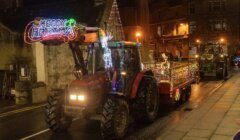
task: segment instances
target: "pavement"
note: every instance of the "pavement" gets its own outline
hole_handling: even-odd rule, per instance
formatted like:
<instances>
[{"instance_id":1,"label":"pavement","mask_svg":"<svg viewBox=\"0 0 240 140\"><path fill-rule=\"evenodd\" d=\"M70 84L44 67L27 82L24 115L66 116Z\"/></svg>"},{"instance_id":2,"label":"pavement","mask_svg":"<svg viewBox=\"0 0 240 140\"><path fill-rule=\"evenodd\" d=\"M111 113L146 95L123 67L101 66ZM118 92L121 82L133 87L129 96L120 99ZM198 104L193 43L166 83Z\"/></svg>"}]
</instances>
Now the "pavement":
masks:
<instances>
[{"instance_id":1,"label":"pavement","mask_svg":"<svg viewBox=\"0 0 240 140\"><path fill-rule=\"evenodd\" d=\"M157 140L231 140L240 128L240 125L237 124L237 120L240 119L240 73L237 73L225 83L215 91L196 108L189 113L184 116L181 120L165 128L161 134L156 137Z\"/></svg>"}]
</instances>

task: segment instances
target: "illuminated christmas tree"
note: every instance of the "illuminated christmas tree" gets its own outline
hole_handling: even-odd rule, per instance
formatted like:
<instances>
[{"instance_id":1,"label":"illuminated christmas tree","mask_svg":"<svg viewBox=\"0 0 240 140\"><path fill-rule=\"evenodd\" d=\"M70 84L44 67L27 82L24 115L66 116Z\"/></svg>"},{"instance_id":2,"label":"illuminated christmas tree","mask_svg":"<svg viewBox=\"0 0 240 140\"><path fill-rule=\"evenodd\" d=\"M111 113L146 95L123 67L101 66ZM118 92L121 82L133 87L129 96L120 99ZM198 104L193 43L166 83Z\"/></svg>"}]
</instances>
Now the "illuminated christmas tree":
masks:
<instances>
[{"instance_id":1,"label":"illuminated christmas tree","mask_svg":"<svg viewBox=\"0 0 240 140\"><path fill-rule=\"evenodd\" d=\"M126 39L124 37L123 29L120 17L118 6L116 0L114 0L111 11L107 25L108 27L108 32L110 32L113 38L112 40L122 40Z\"/></svg>"}]
</instances>

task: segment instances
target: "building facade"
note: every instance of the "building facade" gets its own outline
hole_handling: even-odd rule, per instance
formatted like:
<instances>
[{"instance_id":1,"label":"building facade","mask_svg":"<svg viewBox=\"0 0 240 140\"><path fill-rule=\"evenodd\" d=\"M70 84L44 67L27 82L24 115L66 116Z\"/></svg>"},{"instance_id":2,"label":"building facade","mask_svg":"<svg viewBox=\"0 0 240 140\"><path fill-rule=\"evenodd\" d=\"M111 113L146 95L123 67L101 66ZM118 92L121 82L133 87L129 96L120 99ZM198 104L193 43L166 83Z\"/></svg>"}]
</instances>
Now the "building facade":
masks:
<instances>
[{"instance_id":1,"label":"building facade","mask_svg":"<svg viewBox=\"0 0 240 140\"><path fill-rule=\"evenodd\" d=\"M130 41L134 41L141 42L143 45L143 47L141 47L142 56L142 60L144 61L147 59L149 52L151 49L149 45L150 30L149 29L149 2L152 0L118 0L119 7L120 11L121 19L122 21L125 38L125 40Z\"/></svg>"},{"instance_id":2,"label":"building facade","mask_svg":"<svg viewBox=\"0 0 240 140\"><path fill-rule=\"evenodd\" d=\"M187 15L188 17L187 2L185 1L181 1L177 2L173 1L161 0L163 1L153 1L150 5L151 9L150 16L150 30L151 34L150 37L151 43L155 48L156 53L155 55L157 59L159 55L162 52L166 52L170 53L174 57L180 57L184 58L189 57L187 53L189 48L188 46L189 38L189 27L188 20Z\"/></svg>"},{"instance_id":3,"label":"building facade","mask_svg":"<svg viewBox=\"0 0 240 140\"><path fill-rule=\"evenodd\" d=\"M221 43L228 52L229 55L233 54L239 45L240 33L240 15L239 9L240 11L240 1L238 0L197 0L193 1L193 0L188 2L188 16L190 28L190 45L196 44L196 40L199 40L201 44L208 43L213 43L217 44Z\"/></svg>"},{"instance_id":4,"label":"building facade","mask_svg":"<svg viewBox=\"0 0 240 140\"><path fill-rule=\"evenodd\" d=\"M209 43L213 43L217 44L221 43L231 56L234 51L239 45L240 22L239 15L240 4L239 0L175 0L177 1L169 0L156 0L151 3L151 10L150 14L151 16L150 29L152 34L150 35L152 44L156 46L158 52L171 52L173 56L185 58L188 58L190 50L195 47L199 46L201 44Z\"/></svg>"}]
</instances>

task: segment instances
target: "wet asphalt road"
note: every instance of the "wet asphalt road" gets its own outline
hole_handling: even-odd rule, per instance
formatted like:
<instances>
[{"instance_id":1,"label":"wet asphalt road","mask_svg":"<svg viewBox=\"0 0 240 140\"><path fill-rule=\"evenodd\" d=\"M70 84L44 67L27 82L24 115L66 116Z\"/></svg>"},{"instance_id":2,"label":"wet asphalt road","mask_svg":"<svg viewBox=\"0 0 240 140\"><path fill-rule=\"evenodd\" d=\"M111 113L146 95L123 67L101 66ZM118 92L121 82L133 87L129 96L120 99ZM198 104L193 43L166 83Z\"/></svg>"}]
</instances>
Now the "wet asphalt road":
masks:
<instances>
[{"instance_id":1,"label":"wet asphalt road","mask_svg":"<svg viewBox=\"0 0 240 140\"><path fill-rule=\"evenodd\" d=\"M30 139L33 140L79 140L101 139L99 128L99 124L96 122L87 123L79 119L73 122L71 127L67 133L59 134L55 134L48 130L45 124L44 119L44 107L39 108L35 109L2 117L0 115L0 140ZM211 78L207 79L211 81L205 81L201 82L192 86L192 96L188 102L178 107L176 107L170 104L161 104L160 113L159 117L154 123L150 124L141 124L131 123L126 139L154 139L163 132L166 128L179 121L188 113L192 110L197 108L205 98L207 98L217 88L224 82L222 81L218 81Z\"/></svg>"}]
</instances>

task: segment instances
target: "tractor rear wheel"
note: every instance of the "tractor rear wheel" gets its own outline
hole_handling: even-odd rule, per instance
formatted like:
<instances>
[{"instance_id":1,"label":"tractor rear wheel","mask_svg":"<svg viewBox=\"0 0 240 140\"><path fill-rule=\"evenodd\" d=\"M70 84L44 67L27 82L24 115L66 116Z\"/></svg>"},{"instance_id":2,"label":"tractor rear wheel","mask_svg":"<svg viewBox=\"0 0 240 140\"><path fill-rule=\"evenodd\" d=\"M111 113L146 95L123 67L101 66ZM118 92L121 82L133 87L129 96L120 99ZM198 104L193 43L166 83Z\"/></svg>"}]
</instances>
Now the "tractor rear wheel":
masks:
<instances>
[{"instance_id":1,"label":"tractor rear wheel","mask_svg":"<svg viewBox=\"0 0 240 140\"><path fill-rule=\"evenodd\" d=\"M49 128L54 132L63 132L67 130L70 126L72 122L72 118L64 115L64 110L63 106L64 102L64 90L59 89L57 90L52 90L51 92L51 96L48 97L48 99L45 112L45 120Z\"/></svg>"},{"instance_id":2,"label":"tractor rear wheel","mask_svg":"<svg viewBox=\"0 0 240 140\"><path fill-rule=\"evenodd\" d=\"M224 65L225 64L219 63L217 66L216 74L216 78L220 80L224 78L225 78L225 70L226 72Z\"/></svg>"},{"instance_id":3,"label":"tractor rear wheel","mask_svg":"<svg viewBox=\"0 0 240 140\"><path fill-rule=\"evenodd\" d=\"M128 103L123 99L121 99L117 97L109 96L104 104L102 114L103 118L101 121L101 133L104 139L122 139L125 135L128 127L129 121L129 112Z\"/></svg>"},{"instance_id":4,"label":"tractor rear wheel","mask_svg":"<svg viewBox=\"0 0 240 140\"><path fill-rule=\"evenodd\" d=\"M159 97L158 88L156 80L152 79L143 79L142 84L141 82L140 88L138 92L137 98L135 100L133 105L134 109L133 114L135 119L140 122L149 123L153 122L156 118L158 114L159 104Z\"/></svg>"}]
</instances>

